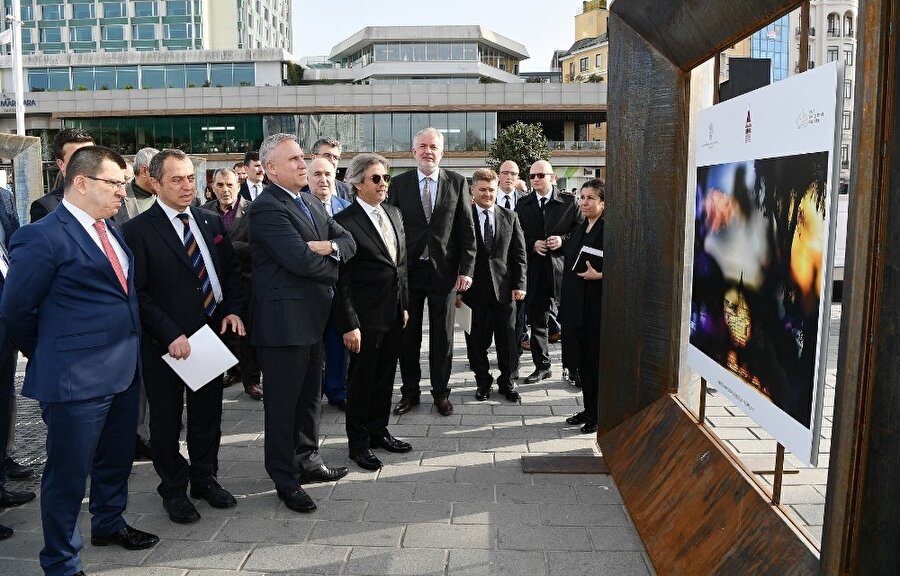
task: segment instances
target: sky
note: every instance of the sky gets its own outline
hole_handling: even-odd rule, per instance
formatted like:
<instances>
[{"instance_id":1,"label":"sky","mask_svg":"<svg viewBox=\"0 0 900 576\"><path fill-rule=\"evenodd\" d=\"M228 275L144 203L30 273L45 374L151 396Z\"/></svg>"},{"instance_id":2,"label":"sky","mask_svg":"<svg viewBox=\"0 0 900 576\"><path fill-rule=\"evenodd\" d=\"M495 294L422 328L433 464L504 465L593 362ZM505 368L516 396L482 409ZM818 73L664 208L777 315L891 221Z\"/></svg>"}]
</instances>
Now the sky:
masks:
<instances>
[{"instance_id":1,"label":"sky","mask_svg":"<svg viewBox=\"0 0 900 576\"><path fill-rule=\"evenodd\" d=\"M329 54L333 46L367 26L481 25L526 46L530 58L520 63L520 72L549 71L553 50L567 49L574 43L574 16L581 10L582 0L445 0L441 2L418 2L410 0L348 0L324 4L314 4L308 0L293 0L293 56L298 57Z\"/></svg>"}]
</instances>

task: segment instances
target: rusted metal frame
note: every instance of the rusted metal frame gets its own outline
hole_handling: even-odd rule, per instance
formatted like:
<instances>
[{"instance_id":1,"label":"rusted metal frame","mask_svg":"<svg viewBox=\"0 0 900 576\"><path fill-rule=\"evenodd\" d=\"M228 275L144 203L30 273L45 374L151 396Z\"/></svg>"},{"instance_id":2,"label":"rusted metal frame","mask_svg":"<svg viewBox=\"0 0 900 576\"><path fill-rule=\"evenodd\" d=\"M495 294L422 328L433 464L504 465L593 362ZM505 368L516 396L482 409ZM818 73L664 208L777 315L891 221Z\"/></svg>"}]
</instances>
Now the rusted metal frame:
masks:
<instances>
[{"instance_id":1,"label":"rusted metal frame","mask_svg":"<svg viewBox=\"0 0 900 576\"><path fill-rule=\"evenodd\" d=\"M810 5L808 0L802 2L800 16L799 62L798 64L800 73L808 70L809 56L809 25Z\"/></svg>"}]
</instances>

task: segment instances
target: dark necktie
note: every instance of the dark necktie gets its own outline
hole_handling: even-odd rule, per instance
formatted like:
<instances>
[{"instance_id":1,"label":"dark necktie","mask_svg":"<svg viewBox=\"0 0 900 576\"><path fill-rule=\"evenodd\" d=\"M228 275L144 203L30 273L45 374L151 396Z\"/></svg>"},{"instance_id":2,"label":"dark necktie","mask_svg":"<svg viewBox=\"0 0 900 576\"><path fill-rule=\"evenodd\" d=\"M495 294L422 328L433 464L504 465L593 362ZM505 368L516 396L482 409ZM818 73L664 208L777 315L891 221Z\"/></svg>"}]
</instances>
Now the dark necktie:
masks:
<instances>
[{"instance_id":1,"label":"dark necktie","mask_svg":"<svg viewBox=\"0 0 900 576\"><path fill-rule=\"evenodd\" d=\"M315 231L317 237L319 237L319 232L310 210L303 200L298 196L294 199L298 206L308 219L311 225Z\"/></svg>"},{"instance_id":2,"label":"dark necktie","mask_svg":"<svg viewBox=\"0 0 900 576\"><path fill-rule=\"evenodd\" d=\"M93 225L98 234L103 250L109 261L111 266L125 293L128 293L127 281L119 259L109 239L105 222L102 220L97 220ZM5 259L5 255L2 257Z\"/></svg>"},{"instance_id":3,"label":"dark necktie","mask_svg":"<svg viewBox=\"0 0 900 576\"><path fill-rule=\"evenodd\" d=\"M484 226L483 239L486 250L489 254L492 250L494 241L494 235L493 228L491 225L489 212L487 210L483 211L485 219Z\"/></svg>"},{"instance_id":4,"label":"dark necktie","mask_svg":"<svg viewBox=\"0 0 900 576\"><path fill-rule=\"evenodd\" d=\"M190 228L188 215L184 213L177 215L184 227L183 236L183 242L187 252L188 258L199 280L202 298L202 305L204 312L207 317L211 317L217 305L212 289L211 283L202 254L195 238Z\"/></svg>"},{"instance_id":5,"label":"dark necktie","mask_svg":"<svg viewBox=\"0 0 900 576\"><path fill-rule=\"evenodd\" d=\"M505 208L508 209L512 209L511 206L510 195L506 195L505 198Z\"/></svg>"},{"instance_id":6,"label":"dark necktie","mask_svg":"<svg viewBox=\"0 0 900 576\"><path fill-rule=\"evenodd\" d=\"M547 197L543 197L540 201L540 207L542 211L543 211L546 205L547 199Z\"/></svg>"}]
</instances>

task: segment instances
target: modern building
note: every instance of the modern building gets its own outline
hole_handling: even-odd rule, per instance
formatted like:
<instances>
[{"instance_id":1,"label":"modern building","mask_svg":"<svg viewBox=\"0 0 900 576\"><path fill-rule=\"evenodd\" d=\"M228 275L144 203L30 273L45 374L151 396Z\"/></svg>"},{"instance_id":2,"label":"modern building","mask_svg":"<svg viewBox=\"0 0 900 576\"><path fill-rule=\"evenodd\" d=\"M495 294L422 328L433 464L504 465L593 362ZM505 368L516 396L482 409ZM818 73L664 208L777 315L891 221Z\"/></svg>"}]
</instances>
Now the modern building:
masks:
<instances>
[{"instance_id":1,"label":"modern building","mask_svg":"<svg viewBox=\"0 0 900 576\"><path fill-rule=\"evenodd\" d=\"M22 28L23 53L27 55L102 52L249 49L274 48L292 51L291 1L284 0L20 0ZM10 15L12 1L0 0L0 7L5 15ZM4 30L8 24L5 18L0 25Z\"/></svg>"},{"instance_id":2,"label":"modern building","mask_svg":"<svg viewBox=\"0 0 900 576\"><path fill-rule=\"evenodd\" d=\"M792 34L790 15L786 15L750 36L750 57L770 59L771 65L771 81L775 82L787 78L790 72L790 49ZM814 30L810 30L811 35L815 34Z\"/></svg>"},{"instance_id":3,"label":"modern building","mask_svg":"<svg viewBox=\"0 0 900 576\"><path fill-rule=\"evenodd\" d=\"M512 83L523 81L518 76L520 62L530 56L523 45L481 26L380 26L365 28L334 46L327 57L310 58L306 60L308 68L303 80L310 83L321 82L365 84L471 84L491 82Z\"/></svg>"}]
</instances>

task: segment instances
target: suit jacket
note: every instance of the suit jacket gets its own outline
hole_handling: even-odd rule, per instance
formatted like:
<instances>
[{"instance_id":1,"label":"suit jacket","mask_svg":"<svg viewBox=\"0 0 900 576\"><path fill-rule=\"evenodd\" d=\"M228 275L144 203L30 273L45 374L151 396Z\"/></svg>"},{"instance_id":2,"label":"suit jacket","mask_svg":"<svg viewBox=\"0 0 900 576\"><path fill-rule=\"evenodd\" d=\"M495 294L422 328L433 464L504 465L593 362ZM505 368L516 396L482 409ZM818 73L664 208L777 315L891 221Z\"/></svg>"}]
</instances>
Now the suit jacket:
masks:
<instances>
[{"instance_id":1,"label":"suit jacket","mask_svg":"<svg viewBox=\"0 0 900 576\"><path fill-rule=\"evenodd\" d=\"M382 204L382 208L392 226L397 239L397 264L393 262L387 247L380 234L363 208L357 201L335 216L335 220L351 233L357 244L357 251L352 260L341 265L336 301L334 307L335 323L342 334L357 329L387 332L395 326L403 310L408 309L407 258L403 220L397 207Z\"/></svg>"},{"instance_id":2,"label":"suit jacket","mask_svg":"<svg viewBox=\"0 0 900 576\"><path fill-rule=\"evenodd\" d=\"M336 216L341 211L350 206L351 202L342 198L335 194L330 197L330 202L332 214ZM316 197L311 195L308 186L300 191L303 193L310 194L313 201L318 201L321 205L321 201Z\"/></svg>"},{"instance_id":3,"label":"suit jacket","mask_svg":"<svg viewBox=\"0 0 900 576\"><path fill-rule=\"evenodd\" d=\"M208 322L217 328L222 318L230 314L240 314L242 302L239 265L219 215L194 207L189 208L200 230L212 261L205 264L214 268L222 289L223 299L217 306L211 318L207 318L203 310L199 280L188 258L183 242L164 211L158 203L123 226L125 238L134 254L134 279L139 298L141 317L145 335L145 346L153 344L159 357L166 352L169 344L182 335L190 336Z\"/></svg>"},{"instance_id":4,"label":"suit jacket","mask_svg":"<svg viewBox=\"0 0 900 576\"><path fill-rule=\"evenodd\" d=\"M249 189L249 185L246 179L241 185L239 191L239 196L250 203L252 200ZM265 188L268 184L264 179L263 183L263 191Z\"/></svg>"},{"instance_id":5,"label":"suit jacket","mask_svg":"<svg viewBox=\"0 0 900 576\"><path fill-rule=\"evenodd\" d=\"M12 342L29 358L22 395L44 402L78 401L123 392L140 376L139 345L140 324L137 293L134 280L134 258L116 224L111 220L106 221L109 232L120 244L129 259L128 294L124 292L105 254L66 207L61 205L38 223L20 228L11 242L11 264L0 304L0 312Z\"/></svg>"},{"instance_id":6,"label":"suit jacket","mask_svg":"<svg viewBox=\"0 0 900 576\"><path fill-rule=\"evenodd\" d=\"M434 290L440 293L448 293L455 284L457 275L473 276L476 250L475 234L471 209L471 198L465 178L458 173L440 169L437 178L437 196L430 222L426 221L421 199L417 170L413 169L396 177L391 181L386 202L399 208L406 228L407 255L411 261L419 259L427 243Z\"/></svg>"},{"instance_id":7,"label":"suit jacket","mask_svg":"<svg viewBox=\"0 0 900 576\"><path fill-rule=\"evenodd\" d=\"M133 179L126 187L126 195L123 199L119 211L114 217L115 222L121 226L141 213L142 211L137 199L139 197L149 200L156 197L138 186L138 191L135 190L136 183Z\"/></svg>"},{"instance_id":8,"label":"suit jacket","mask_svg":"<svg viewBox=\"0 0 900 576\"><path fill-rule=\"evenodd\" d=\"M64 194L64 188L62 184L49 193L44 195L33 202L30 207L30 222L34 223L54 211L61 202Z\"/></svg>"},{"instance_id":9,"label":"suit jacket","mask_svg":"<svg viewBox=\"0 0 900 576\"><path fill-rule=\"evenodd\" d=\"M494 241L491 251L487 251L483 238L483 228L479 225L478 206L472 205L473 220L479 229L476 233L477 243L477 251L475 273L472 286L463 295L464 302L469 306L497 302L512 302L512 290L526 290L526 256L524 236L516 212L498 206L494 206Z\"/></svg>"},{"instance_id":10,"label":"suit jacket","mask_svg":"<svg viewBox=\"0 0 900 576\"><path fill-rule=\"evenodd\" d=\"M231 242L236 256L240 266L242 275L245 279L249 280L251 276L251 261L249 241L249 220L247 216L247 212L250 207L250 202L242 198L238 198L238 205L231 228L227 230L227 236ZM220 215L219 200L214 200L200 206L203 209L208 210ZM245 293L243 297L249 297Z\"/></svg>"},{"instance_id":11,"label":"suit jacket","mask_svg":"<svg viewBox=\"0 0 900 576\"><path fill-rule=\"evenodd\" d=\"M339 261L331 256L321 256L308 249L307 241L330 239L338 245L340 262L348 261L356 253L356 244L351 234L329 217L319 201L313 201L309 195L299 194L299 198L309 209L315 222L315 228L290 194L272 182L255 200L249 213L254 305L251 333L251 343L257 346L309 346L320 341L330 313L332 299L339 272Z\"/></svg>"},{"instance_id":12,"label":"suit jacket","mask_svg":"<svg viewBox=\"0 0 900 576\"><path fill-rule=\"evenodd\" d=\"M537 285L548 285L551 297L559 298L562 280L564 253L567 241L575 227L583 221L583 216L575 203L573 194L562 194L554 185L547 204L542 213L536 193L529 194L518 202L516 209L524 234L528 259L527 284L529 292L534 292ZM548 251L546 256L541 256L534 251L534 243L554 235L560 236L563 241L562 246L556 250Z\"/></svg>"},{"instance_id":13,"label":"suit jacket","mask_svg":"<svg viewBox=\"0 0 900 576\"><path fill-rule=\"evenodd\" d=\"M13 196L11 192L4 188L0 188L0 224L5 232L4 247L8 250L10 243L11 236L19 229L20 223Z\"/></svg>"}]
</instances>

